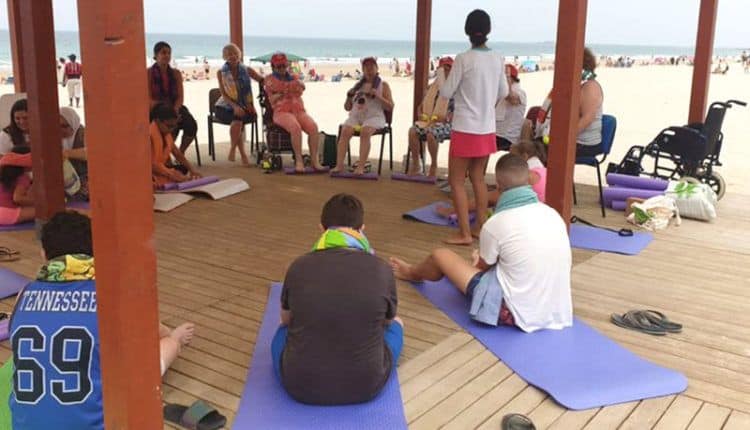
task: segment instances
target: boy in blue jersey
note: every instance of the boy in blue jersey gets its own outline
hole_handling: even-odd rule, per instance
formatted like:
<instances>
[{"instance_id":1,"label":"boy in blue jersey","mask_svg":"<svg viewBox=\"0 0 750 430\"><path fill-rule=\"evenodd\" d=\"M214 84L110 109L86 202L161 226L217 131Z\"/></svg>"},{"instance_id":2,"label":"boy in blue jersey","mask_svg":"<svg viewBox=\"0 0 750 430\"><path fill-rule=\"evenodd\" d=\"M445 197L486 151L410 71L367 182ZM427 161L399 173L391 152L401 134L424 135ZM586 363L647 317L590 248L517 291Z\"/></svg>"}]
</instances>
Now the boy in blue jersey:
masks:
<instances>
[{"instance_id":1,"label":"boy in blue jersey","mask_svg":"<svg viewBox=\"0 0 750 430\"><path fill-rule=\"evenodd\" d=\"M10 324L10 337L13 354L13 390L9 402L12 415L13 428L33 430L48 429L68 430L89 429L104 430L98 330L94 263L90 220L87 216L74 212L62 212L57 214L43 227L41 240L47 264L40 270L36 280L30 283L19 295ZM190 324L184 324L171 331L163 325L160 329L162 375L182 347L192 339L194 327Z\"/></svg>"}]
</instances>

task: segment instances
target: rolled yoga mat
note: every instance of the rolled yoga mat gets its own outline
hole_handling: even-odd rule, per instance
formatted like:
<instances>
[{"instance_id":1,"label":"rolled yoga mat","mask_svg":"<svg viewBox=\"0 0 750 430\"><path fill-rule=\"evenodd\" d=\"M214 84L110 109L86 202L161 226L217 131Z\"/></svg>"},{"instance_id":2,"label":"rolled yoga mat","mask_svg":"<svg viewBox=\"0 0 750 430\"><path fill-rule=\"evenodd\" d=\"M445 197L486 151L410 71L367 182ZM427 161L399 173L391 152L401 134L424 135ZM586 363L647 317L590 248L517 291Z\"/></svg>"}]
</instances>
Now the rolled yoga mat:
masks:
<instances>
[{"instance_id":1,"label":"rolled yoga mat","mask_svg":"<svg viewBox=\"0 0 750 430\"><path fill-rule=\"evenodd\" d=\"M437 184L437 178L433 176L434 177L422 175L409 175L402 173L394 173L390 176L392 180L404 181L421 183L430 184Z\"/></svg>"},{"instance_id":2,"label":"rolled yoga mat","mask_svg":"<svg viewBox=\"0 0 750 430\"><path fill-rule=\"evenodd\" d=\"M185 190L198 187L209 184L217 182L221 179L217 176L209 176L205 177L188 181L179 183L169 183L165 184L162 188L166 191L177 190Z\"/></svg>"},{"instance_id":3,"label":"rolled yoga mat","mask_svg":"<svg viewBox=\"0 0 750 430\"><path fill-rule=\"evenodd\" d=\"M612 201L625 201L630 197L634 197L647 199L656 196L663 195L665 191L635 189L633 188L611 187L603 188L603 198L605 206L610 207Z\"/></svg>"},{"instance_id":4,"label":"rolled yoga mat","mask_svg":"<svg viewBox=\"0 0 750 430\"><path fill-rule=\"evenodd\" d=\"M437 282L427 282L413 285L417 290L473 336L528 383L546 392L559 403L567 408L577 410L593 408L679 393L687 389L687 378L680 373L657 365L639 357L576 318L572 327L561 330L542 330L532 333L525 333L518 328L507 326L494 327L474 322L469 318L467 300L446 278Z\"/></svg>"},{"instance_id":5,"label":"rolled yoga mat","mask_svg":"<svg viewBox=\"0 0 750 430\"><path fill-rule=\"evenodd\" d=\"M31 281L30 279L11 270L4 268L0 268L0 299L2 299L15 295Z\"/></svg>"},{"instance_id":6,"label":"rolled yoga mat","mask_svg":"<svg viewBox=\"0 0 750 430\"><path fill-rule=\"evenodd\" d=\"M625 211L625 210L627 206L627 202L625 201L616 200L611 202L611 207L613 210L620 211Z\"/></svg>"},{"instance_id":7,"label":"rolled yoga mat","mask_svg":"<svg viewBox=\"0 0 750 430\"><path fill-rule=\"evenodd\" d=\"M357 179L362 180L378 180L379 177L377 173L372 172L359 175L355 174L352 172L331 172L330 177L333 178Z\"/></svg>"},{"instance_id":8,"label":"rolled yoga mat","mask_svg":"<svg viewBox=\"0 0 750 430\"><path fill-rule=\"evenodd\" d=\"M395 370L390 376L384 387L375 399L366 403L341 406L317 406L298 403L288 395L275 375L271 355L271 342L280 322L279 311L281 284L274 284L270 289L262 324L258 333L245 387L234 422L233 429L237 430L254 429L306 429L327 430L370 429L374 430L391 429L407 429L398 379Z\"/></svg>"},{"instance_id":9,"label":"rolled yoga mat","mask_svg":"<svg viewBox=\"0 0 750 430\"><path fill-rule=\"evenodd\" d=\"M319 174L328 173L330 170L330 168L326 166L323 169L317 170L312 167L308 166L309 167L305 167L303 172L297 172L294 167L287 167L283 169L285 174L290 175L296 175L315 174Z\"/></svg>"},{"instance_id":10,"label":"rolled yoga mat","mask_svg":"<svg viewBox=\"0 0 750 430\"><path fill-rule=\"evenodd\" d=\"M611 173L606 176L607 184L614 186L646 190L665 191L668 185L668 181L661 179L627 175L621 174Z\"/></svg>"},{"instance_id":11,"label":"rolled yoga mat","mask_svg":"<svg viewBox=\"0 0 750 430\"><path fill-rule=\"evenodd\" d=\"M632 236L619 236L618 233L585 225L571 224L569 233L571 245L574 248L591 250L622 254L627 255L638 255L653 239L652 233L638 232L634 232Z\"/></svg>"}]
</instances>

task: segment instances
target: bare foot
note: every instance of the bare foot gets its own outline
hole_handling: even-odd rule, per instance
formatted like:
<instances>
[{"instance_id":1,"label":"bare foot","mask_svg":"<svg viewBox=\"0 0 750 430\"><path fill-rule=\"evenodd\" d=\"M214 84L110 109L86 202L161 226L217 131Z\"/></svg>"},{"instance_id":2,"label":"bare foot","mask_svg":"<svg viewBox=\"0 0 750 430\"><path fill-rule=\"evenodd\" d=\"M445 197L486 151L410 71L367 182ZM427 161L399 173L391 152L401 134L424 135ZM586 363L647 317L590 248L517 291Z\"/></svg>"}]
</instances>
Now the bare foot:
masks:
<instances>
[{"instance_id":1,"label":"bare foot","mask_svg":"<svg viewBox=\"0 0 750 430\"><path fill-rule=\"evenodd\" d=\"M358 165L357 168L354 169L353 174L356 175L363 175L364 173L364 167L360 168Z\"/></svg>"},{"instance_id":2,"label":"bare foot","mask_svg":"<svg viewBox=\"0 0 750 430\"><path fill-rule=\"evenodd\" d=\"M294 169L296 173L304 173L305 171L305 167L303 162L297 162L299 163L295 163L295 169Z\"/></svg>"},{"instance_id":3,"label":"bare foot","mask_svg":"<svg viewBox=\"0 0 750 430\"><path fill-rule=\"evenodd\" d=\"M451 205L446 205L448 206L438 206L435 208L435 212L440 216L446 218L450 217L450 216L455 214L455 210L454 209Z\"/></svg>"},{"instance_id":4,"label":"bare foot","mask_svg":"<svg viewBox=\"0 0 750 430\"><path fill-rule=\"evenodd\" d=\"M435 165L431 165L428 174L429 177L436 177L437 175L437 166Z\"/></svg>"},{"instance_id":5,"label":"bare foot","mask_svg":"<svg viewBox=\"0 0 750 430\"><path fill-rule=\"evenodd\" d=\"M242 166L247 167L248 167L251 165L247 156L245 155L241 155L242 165Z\"/></svg>"},{"instance_id":6,"label":"bare foot","mask_svg":"<svg viewBox=\"0 0 750 430\"><path fill-rule=\"evenodd\" d=\"M402 280L417 282L422 280L417 277L412 274L412 266L404 261L395 257L390 257L389 262L392 268L395 277Z\"/></svg>"},{"instance_id":7,"label":"bare foot","mask_svg":"<svg viewBox=\"0 0 750 430\"><path fill-rule=\"evenodd\" d=\"M457 235L452 235L442 241L447 244L456 245L467 246L473 244L473 239L471 235L467 236Z\"/></svg>"},{"instance_id":8,"label":"bare foot","mask_svg":"<svg viewBox=\"0 0 750 430\"><path fill-rule=\"evenodd\" d=\"M419 168L417 167L413 167L415 168L410 168L406 174L408 176L416 176L420 174Z\"/></svg>"},{"instance_id":9,"label":"bare foot","mask_svg":"<svg viewBox=\"0 0 750 430\"><path fill-rule=\"evenodd\" d=\"M229 153L228 156L228 161L233 162L237 161L236 160L236 153L234 148L232 148Z\"/></svg>"},{"instance_id":10,"label":"bare foot","mask_svg":"<svg viewBox=\"0 0 750 430\"><path fill-rule=\"evenodd\" d=\"M183 323L171 331L169 337L177 341L180 346L184 346L190 343L194 335L195 328L194 324L190 323Z\"/></svg>"}]
</instances>

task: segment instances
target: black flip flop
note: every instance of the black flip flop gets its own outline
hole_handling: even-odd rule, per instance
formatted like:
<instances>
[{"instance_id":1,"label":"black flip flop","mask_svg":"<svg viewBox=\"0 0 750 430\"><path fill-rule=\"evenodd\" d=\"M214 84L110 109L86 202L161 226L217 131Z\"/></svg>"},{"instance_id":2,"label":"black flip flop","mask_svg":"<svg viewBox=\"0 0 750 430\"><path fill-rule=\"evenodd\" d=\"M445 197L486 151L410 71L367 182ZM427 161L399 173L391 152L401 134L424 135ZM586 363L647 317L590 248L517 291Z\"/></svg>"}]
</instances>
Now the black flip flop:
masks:
<instances>
[{"instance_id":1,"label":"black flip flop","mask_svg":"<svg viewBox=\"0 0 750 430\"><path fill-rule=\"evenodd\" d=\"M622 237L630 237L634 236L633 230L628 228L614 229L597 225L594 224L581 218L576 216L571 216L570 223L572 224L577 222L591 227L600 229L611 232L617 234Z\"/></svg>"},{"instance_id":2,"label":"black flip flop","mask_svg":"<svg viewBox=\"0 0 750 430\"><path fill-rule=\"evenodd\" d=\"M19 252L3 246L4 247L0 247L0 262L11 262L16 261L20 259Z\"/></svg>"},{"instance_id":3,"label":"black flip flop","mask_svg":"<svg viewBox=\"0 0 750 430\"><path fill-rule=\"evenodd\" d=\"M521 414L513 413L504 416L502 420L501 426L501 430L536 430L536 428L532 421L527 417Z\"/></svg>"},{"instance_id":4,"label":"black flip flop","mask_svg":"<svg viewBox=\"0 0 750 430\"><path fill-rule=\"evenodd\" d=\"M164 419L169 422L183 427L190 430L217 430L223 428L227 423L226 417L220 414L217 410L201 400L197 400L189 407L176 404L165 404L163 409Z\"/></svg>"},{"instance_id":5,"label":"black flip flop","mask_svg":"<svg viewBox=\"0 0 750 430\"><path fill-rule=\"evenodd\" d=\"M679 333L682 329L682 325L677 323L672 322L661 312L650 310L632 310L622 314L612 314L610 319L612 323L618 326L629 329L652 335L661 336L665 335L669 332L674 333Z\"/></svg>"}]
</instances>

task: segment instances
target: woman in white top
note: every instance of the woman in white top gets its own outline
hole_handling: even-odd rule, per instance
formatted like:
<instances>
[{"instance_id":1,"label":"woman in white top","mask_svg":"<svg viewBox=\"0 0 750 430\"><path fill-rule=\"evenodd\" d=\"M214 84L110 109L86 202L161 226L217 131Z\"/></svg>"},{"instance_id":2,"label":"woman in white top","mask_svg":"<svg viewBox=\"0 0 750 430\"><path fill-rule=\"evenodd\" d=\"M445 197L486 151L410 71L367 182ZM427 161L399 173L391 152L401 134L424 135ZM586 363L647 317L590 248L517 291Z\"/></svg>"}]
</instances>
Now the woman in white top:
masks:
<instances>
[{"instance_id":1,"label":"woman in white top","mask_svg":"<svg viewBox=\"0 0 750 430\"><path fill-rule=\"evenodd\" d=\"M451 73L441 89L441 96L448 99L454 98L454 108L449 156L449 181L451 188L453 203L457 213L459 232L446 239L446 244L469 245L473 242L472 236L478 237L479 232L487 217L487 211L480 208L487 208L487 189L484 177L489 155L496 152L495 131L495 105L508 95L508 86L504 70L504 61L501 55L489 49L485 44L491 28L490 17L485 11L476 9L467 16L464 32L469 36L472 48L456 57ZM470 226L467 195L464 184L467 173L471 181L477 204L476 222L473 231Z\"/></svg>"},{"instance_id":2,"label":"woman in white top","mask_svg":"<svg viewBox=\"0 0 750 430\"><path fill-rule=\"evenodd\" d=\"M19 99L12 106L10 114L10 124L0 132L0 155L10 153L14 147L29 146L29 135L27 105L27 99Z\"/></svg>"}]
</instances>

